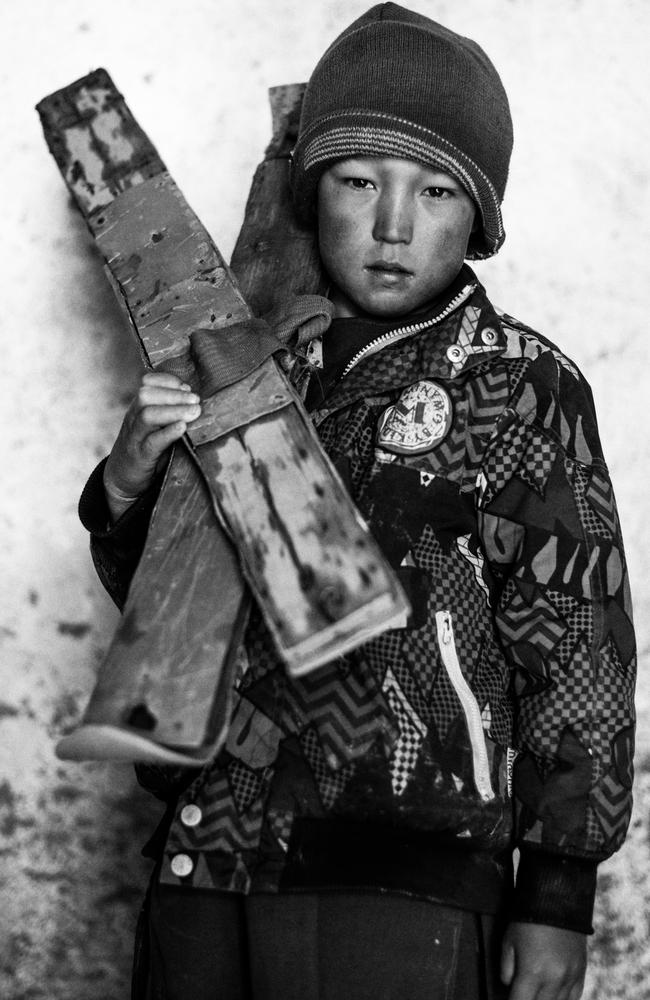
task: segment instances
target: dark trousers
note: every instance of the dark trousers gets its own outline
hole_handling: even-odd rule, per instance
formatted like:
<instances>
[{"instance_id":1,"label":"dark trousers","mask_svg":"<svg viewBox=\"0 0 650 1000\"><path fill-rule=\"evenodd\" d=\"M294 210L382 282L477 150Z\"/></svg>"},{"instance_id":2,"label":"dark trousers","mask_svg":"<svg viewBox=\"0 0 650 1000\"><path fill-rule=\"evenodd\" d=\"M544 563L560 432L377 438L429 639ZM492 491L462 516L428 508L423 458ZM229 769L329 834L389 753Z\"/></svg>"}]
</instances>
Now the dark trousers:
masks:
<instances>
[{"instance_id":1,"label":"dark trousers","mask_svg":"<svg viewBox=\"0 0 650 1000\"><path fill-rule=\"evenodd\" d=\"M134 977L134 1000L426 1000L499 1000L507 994L495 975L496 933L495 920L417 899L376 893L345 892L242 896L196 890L191 892L153 882L141 934L140 962Z\"/></svg>"}]
</instances>

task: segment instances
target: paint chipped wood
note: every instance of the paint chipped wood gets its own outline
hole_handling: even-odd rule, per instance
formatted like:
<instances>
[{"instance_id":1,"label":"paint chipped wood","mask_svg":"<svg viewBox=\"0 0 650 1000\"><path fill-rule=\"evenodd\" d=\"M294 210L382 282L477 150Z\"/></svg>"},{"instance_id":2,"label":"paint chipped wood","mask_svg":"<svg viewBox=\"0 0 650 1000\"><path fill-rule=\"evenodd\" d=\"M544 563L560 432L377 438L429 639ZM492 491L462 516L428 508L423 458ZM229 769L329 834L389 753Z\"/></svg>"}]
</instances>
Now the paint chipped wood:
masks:
<instances>
[{"instance_id":1,"label":"paint chipped wood","mask_svg":"<svg viewBox=\"0 0 650 1000\"><path fill-rule=\"evenodd\" d=\"M357 646L377 633L377 621L383 621L383 629L405 624L405 608L386 573L385 562L337 475L331 469L328 476L321 454L313 447L312 427L296 421L289 437L283 424L270 415L245 425L240 434L220 438L206 447L214 459L207 463L209 482L227 515L229 528L240 552L247 552L249 580L258 602L264 605L266 622L291 672L299 675Z\"/></svg>"},{"instance_id":2,"label":"paint chipped wood","mask_svg":"<svg viewBox=\"0 0 650 1000\"><path fill-rule=\"evenodd\" d=\"M59 742L58 754L69 759L138 759L152 762L196 765L209 759L223 738L229 720L235 659L247 617L248 603L243 592L240 566L235 550L220 534L215 545L215 517L204 485L197 484L196 467L184 448L177 447L151 520L145 549L130 587L128 601L86 709L82 726Z\"/></svg>"},{"instance_id":3,"label":"paint chipped wood","mask_svg":"<svg viewBox=\"0 0 650 1000\"><path fill-rule=\"evenodd\" d=\"M406 598L332 467L299 400L271 357L250 376L204 400L202 417L184 440L195 465L178 448L160 497L143 558L86 717L86 737L67 738L68 756L87 754L93 734L107 754L105 723L119 729L123 749L125 732L134 734L131 750L141 756L143 737L197 758L218 746L224 714L223 689L231 677L247 596L222 524L237 548L241 569L261 608L281 656L295 674L312 669L406 618ZM107 270L139 342L145 363L154 368L186 351L190 335L198 328L215 331L252 317L251 309L218 249L181 194L105 72L100 70L41 102L39 109L50 148L106 262ZM274 138L252 186L237 264L240 279L256 304L270 301L265 290L270 286L279 294L318 291L321 281L312 235L298 229L292 219L285 151L296 125L301 89L289 88L275 94ZM224 565L229 601L223 601L209 580ZM204 695L212 671L213 697ZM273 243L277 232L289 235Z\"/></svg>"}]
</instances>

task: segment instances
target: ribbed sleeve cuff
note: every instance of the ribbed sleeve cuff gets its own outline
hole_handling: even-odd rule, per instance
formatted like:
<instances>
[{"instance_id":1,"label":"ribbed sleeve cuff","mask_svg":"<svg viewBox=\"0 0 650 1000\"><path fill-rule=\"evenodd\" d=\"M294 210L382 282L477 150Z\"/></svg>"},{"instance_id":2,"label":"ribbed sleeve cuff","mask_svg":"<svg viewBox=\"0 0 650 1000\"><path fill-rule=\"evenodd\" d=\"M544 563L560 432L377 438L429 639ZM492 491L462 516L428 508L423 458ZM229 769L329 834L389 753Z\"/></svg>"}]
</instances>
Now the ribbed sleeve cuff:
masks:
<instances>
[{"instance_id":1,"label":"ribbed sleeve cuff","mask_svg":"<svg viewBox=\"0 0 650 1000\"><path fill-rule=\"evenodd\" d=\"M117 605L122 608L125 602L131 579L139 561L144 545L152 512L159 494L163 476L159 475L151 485L124 513L116 522L112 524L103 482L105 458L96 468L88 479L79 501L79 514L81 522L91 535L91 553L94 565L102 583Z\"/></svg>"},{"instance_id":2,"label":"ribbed sleeve cuff","mask_svg":"<svg viewBox=\"0 0 650 1000\"><path fill-rule=\"evenodd\" d=\"M511 917L516 921L545 924L588 934L593 933L592 921L597 877L597 862L587 859L549 854L543 850L521 847Z\"/></svg>"},{"instance_id":3,"label":"ribbed sleeve cuff","mask_svg":"<svg viewBox=\"0 0 650 1000\"><path fill-rule=\"evenodd\" d=\"M150 487L135 501L127 509L116 522L112 523L103 482L103 474L107 459L105 457L92 472L81 494L78 511L81 522L94 538L111 540L121 548L129 548L131 540L141 547L142 542L143 522L146 527L161 487L162 475L158 475Z\"/></svg>"},{"instance_id":4,"label":"ribbed sleeve cuff","mask_svg":"<svg viewBox=\"0 0 650 1000\"><path fill-rule=\"evenodd\" d=\"M92 534L102 535L107 533L111 520L103 484L103 472L108 458L104 458L93 471L85 485L80 498L78 510L80 519L84 527Z\"/></svg>"}]
</instances>

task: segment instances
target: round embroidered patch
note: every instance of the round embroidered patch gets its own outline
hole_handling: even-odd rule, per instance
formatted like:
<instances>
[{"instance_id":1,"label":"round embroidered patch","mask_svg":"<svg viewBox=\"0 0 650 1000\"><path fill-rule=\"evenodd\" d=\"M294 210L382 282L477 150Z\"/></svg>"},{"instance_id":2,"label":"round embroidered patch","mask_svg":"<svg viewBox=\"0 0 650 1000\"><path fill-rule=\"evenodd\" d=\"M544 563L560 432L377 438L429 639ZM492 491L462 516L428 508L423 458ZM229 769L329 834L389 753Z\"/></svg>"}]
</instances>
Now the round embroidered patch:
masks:
<instances>
[{"instance_id":1,"label":"round embroidered patch","mask_svg":"<svg viewBox=\"0 0 650 1000\"><path fill-rule=\"evenodd\" d=\"M444 388L431 380L422 380L407 387L401 394L397 402L386 409L379 418L377 433L377 444L385 450L400 454L417 454L427 452L444 439L450 429L452 418L452 404L448 394Z\"/></svg>"}]
</instances>

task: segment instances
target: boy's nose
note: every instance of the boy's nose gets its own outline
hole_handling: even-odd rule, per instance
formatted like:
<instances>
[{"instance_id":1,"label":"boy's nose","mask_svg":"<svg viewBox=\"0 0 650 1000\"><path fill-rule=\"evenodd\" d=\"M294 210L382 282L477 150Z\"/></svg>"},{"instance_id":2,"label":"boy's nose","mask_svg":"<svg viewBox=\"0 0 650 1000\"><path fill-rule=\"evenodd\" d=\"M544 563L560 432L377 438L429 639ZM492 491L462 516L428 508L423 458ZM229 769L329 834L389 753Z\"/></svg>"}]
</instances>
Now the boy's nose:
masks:
<instances>
[{"instance_id":1,"label":"boy's nose","mask_svg":"<svg viewBox=\"0 0 650 1000\"><path fill-rule=\"evenodd\" d=\"M386 192L381 195L377 202L372 236L377 242L394 243L410 243L413 233L413 222L412 215L404 198L393 192Z\"/></svg>"}]
</instances>

